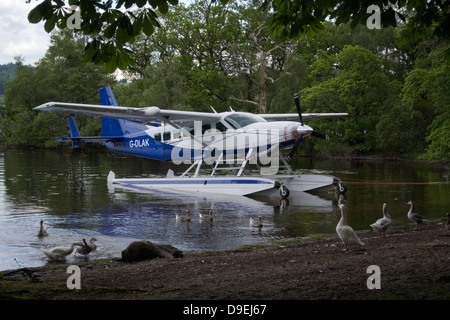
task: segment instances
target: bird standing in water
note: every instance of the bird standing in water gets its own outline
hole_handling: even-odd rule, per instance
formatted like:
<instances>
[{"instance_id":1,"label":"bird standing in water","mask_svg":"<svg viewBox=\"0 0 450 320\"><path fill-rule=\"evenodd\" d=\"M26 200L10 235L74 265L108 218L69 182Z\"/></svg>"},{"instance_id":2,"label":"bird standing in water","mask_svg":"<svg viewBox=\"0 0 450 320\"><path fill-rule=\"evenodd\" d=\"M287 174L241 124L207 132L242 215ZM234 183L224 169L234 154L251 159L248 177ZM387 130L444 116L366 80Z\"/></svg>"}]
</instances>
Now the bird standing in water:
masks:
<instances>
[{"instance_id":1,"label":"bird standing in water","mask_svg":"<svg viewBox=\"0 0 450 320\"><path fill-rule=\"evenodd\" d=\"M40 228L38 233L38 237L48 236L48 234L46 230L48 228L44 228L43 224L43 220L41 218L40 223Z\"/></svg>"}]
</instances>

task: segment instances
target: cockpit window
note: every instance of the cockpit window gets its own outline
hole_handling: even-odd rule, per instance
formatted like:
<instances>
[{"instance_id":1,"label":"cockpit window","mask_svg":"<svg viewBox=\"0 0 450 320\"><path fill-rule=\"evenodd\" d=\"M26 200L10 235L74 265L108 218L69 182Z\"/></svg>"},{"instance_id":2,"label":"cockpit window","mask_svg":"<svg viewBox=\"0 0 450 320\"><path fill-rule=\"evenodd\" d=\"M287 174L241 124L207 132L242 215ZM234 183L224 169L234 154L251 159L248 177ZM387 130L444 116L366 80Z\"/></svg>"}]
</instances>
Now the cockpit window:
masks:
<instances>
[{"instance_id":1,"label":"cockpit window","mask_svg":"<svg viewBox=\"0 0 450 320\"><path fill-rule=\"evenodd\" d=\"M265 119L259 116L253 114L247 113L236 112L229 115L224 118L225 121L235 129L241 128L253 123L262 122L267 122Z\"/></svg>"}]
</instances>

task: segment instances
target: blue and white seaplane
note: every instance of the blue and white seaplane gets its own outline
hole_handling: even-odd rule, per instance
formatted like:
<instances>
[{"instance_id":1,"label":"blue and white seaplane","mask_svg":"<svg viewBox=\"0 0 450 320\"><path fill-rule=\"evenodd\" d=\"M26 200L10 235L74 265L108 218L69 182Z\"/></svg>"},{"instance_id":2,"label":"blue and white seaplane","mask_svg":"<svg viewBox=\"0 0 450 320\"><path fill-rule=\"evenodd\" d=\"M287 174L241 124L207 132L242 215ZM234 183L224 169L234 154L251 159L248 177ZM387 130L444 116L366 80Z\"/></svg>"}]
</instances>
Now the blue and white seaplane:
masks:
<instances>
[{"instance_id":1,"label":"blue and white seaplane","mask_svg":"<svg viewBox=\"0 0 450 320\"><path fill-rule=\"evenodd\" d=\"M190 164L189 168L179 177L170 169L166 176L158 178L116 178L113 172L109 173L108 184L150 190L164 190L172 192L250 196L287 197L293 192L317 191L322 190L327 191L338 186L345 192L345 188L335 176L294 173L288 162L295 153L300 143L310 136L328 139L326 135L317 132L303 123L304 119L345 117L346 113L301 113L298 95L294 96L298 114L255 114L234 111L217 113L214 109L210 113L190 111L164 110L157 107L135 108L119 106L110 87L100 88L100 105L54 102L49 102L35 108L35 110L61 112L102 117L102 136L81 137L73 117L69 117L70 137L59 137L58 141L70 141L73 148L79 148L83 142L101 142L112 151L121 153L164 161L171 161L176 164ZM210 165L210 170L206 176L200 169L202 165ZM256 165L257 171L252 173L246 166ZM282 169L288 169L286 175L278 172ZM285 157L282 152L290 149L290 153ZM224 174L219 172L228 172L233 174Z\"/></svg>"}]
</instances>

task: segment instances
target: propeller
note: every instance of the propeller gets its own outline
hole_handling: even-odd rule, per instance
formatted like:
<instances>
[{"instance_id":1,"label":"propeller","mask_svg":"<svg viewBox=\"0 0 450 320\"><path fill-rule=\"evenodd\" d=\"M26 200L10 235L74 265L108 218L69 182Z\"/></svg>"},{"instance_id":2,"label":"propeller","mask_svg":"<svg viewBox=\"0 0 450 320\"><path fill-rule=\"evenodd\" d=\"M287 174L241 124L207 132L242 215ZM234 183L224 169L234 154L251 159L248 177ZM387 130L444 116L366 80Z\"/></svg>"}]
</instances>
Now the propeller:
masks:
<instances>
[{"instance_id":1,"label":"propeller","mask_svg":"<svg viewBox=\"0 0 450 320\"><path fill-rule=\"evenodd\" d=\"M289 160L294 156L299 145L303 139L303 138L300 134L299 136L295 141L293 146L287 158ZM298 92L294 94L294 99L297 110L298 113L301 126L303 126L302 112L301 110ZM313 131L311 135L316 137L328 140L329 139L328 135L319 132Z\"/></svg>"}]
</instances>

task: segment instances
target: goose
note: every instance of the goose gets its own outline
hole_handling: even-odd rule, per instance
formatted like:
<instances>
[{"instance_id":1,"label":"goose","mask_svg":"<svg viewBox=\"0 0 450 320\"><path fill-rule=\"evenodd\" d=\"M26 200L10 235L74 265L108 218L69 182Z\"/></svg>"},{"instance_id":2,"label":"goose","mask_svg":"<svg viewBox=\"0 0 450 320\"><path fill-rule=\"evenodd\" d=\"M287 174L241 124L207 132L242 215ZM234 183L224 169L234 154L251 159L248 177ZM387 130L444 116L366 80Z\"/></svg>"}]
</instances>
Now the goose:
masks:
<instances>
[{"instance_id":1,"label":"goose","mask_svg":"<svg viewBox=\"0 0 450 320\"><path fill-rule=\"evenodd\" d=\"M385 233L388 228L391 224L392 222L391 218L388 212L387 211L387 205L385 202L383 205L383 218L378 219L375 223L371 224L372 229L378 232L379 232L381 237L385 237Z\"/></svg>"},{"instance_id":2,"label":"goose","mask_svg":"<svg viewBox=\"0 0 450 320\"><path fill-rule=\"evenodd\" d=\"M38 233L38 237L48 236L48 234L46 230L48 228L44 228L43 225L43 221L41 218L40 223L40 228Z\"/></svg>"},{"instance_id":3,"label":"goose","mask_svg":"<svg viewBox=\"0 0 450 320\"><path fill-rule=\"evenodd\" d=\"M337 226L336 227L336 231L338 235L345 245L345 247L342 251L347 251L349 245L364 245L364 244L359 238L356 234L351 226L347 225L346 216L345 212L344 211L344 206L345 205L341 204L339 205L341 212L341 218Z\"/></svg>"},{"instance_id":4,"label":"goose","mask_svg":"<svg viewBox=\"0 0 450 320\"><path fill-rule=\"evenodd\" d=\"M426 218L418 214L414 213L413 212L413 203L414 202L410 201L406 204L408 204L411 206L409 211L407 215L410 221L414 223L415 223L415 229L413 230L419 230L419 224L428 221Z\"/></svg>"},{"instance_id":5,"label":"goose","mask_svg":"<svg viewBox=\"0 0 450 320\"><path fill-rule=\"evenodd\" d=\"M200 219L203 220L207 220L211 221L213 220L213 216L214 210L212 209L211 208L207 214L198 213L200 214L198 214Z\"/></svg>"},{"instance_id":6,"label":"goose","mask_svg":"<svg viewBox=\"0 0 450 320\"><path fill-rule=\"evenodd\" d=\"M263 227L262 220L262 216L260 215L259 214L258 219L256 219L250 218L250 226L252 227L261 228Z\"/></svg>"},{"instance_id":7,"label":"goose","mask_svg":"<svg viewBox=\"0 0 450 320\"><path fill-rule=\"evenodd\" d=\"M45 249L41 248L41 249L47 257L51 260L57 261L60 260L64 260L66 256L70 255L73 251L75 246L81 246L81 242L74 242L68 247L59 246L51 249Z\"/></svg>"},{"instance_id":8,"label":"goose","mask_svg":"<svg viewBox=\"0 0 450 320\"><path fill-rule=\"evenodd\" d=\"M81 247L76 249L76 253L79 253L83 255L86 255L90 253L95 251L97 249L97 245L94 242L98 240L95 238L91 238L90 237L89 244L87 243L85 239L82 239Z\"/></svg>"},{"instance_id":9,"label":"goose","mask_svg":"<svg viewBox=\"0 0 450 320\"><path fill-rule=\"evenodd\" d=\"M80 242L81 246L80 247L76 249L76 253L82 254L83 255L87 255L93 251L91 246L87 244L86 240L83 237L81 244Z\"/></svg>"},{"instance_id":10,"label":"goose","mask_svg":"<svg viewBox=\"0 0 450 320\"><path fill-rule=\"evenodd\" d=\"M181 215L177 213L176 214L176 219L180 221L189 222L191 221L190 214L190 209L187 209L186 211L186 215Z\"/></svg>"}]
</instances>

